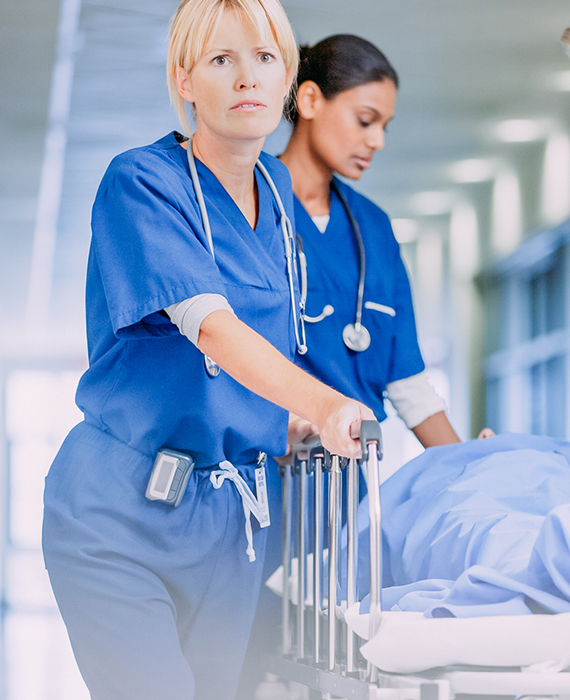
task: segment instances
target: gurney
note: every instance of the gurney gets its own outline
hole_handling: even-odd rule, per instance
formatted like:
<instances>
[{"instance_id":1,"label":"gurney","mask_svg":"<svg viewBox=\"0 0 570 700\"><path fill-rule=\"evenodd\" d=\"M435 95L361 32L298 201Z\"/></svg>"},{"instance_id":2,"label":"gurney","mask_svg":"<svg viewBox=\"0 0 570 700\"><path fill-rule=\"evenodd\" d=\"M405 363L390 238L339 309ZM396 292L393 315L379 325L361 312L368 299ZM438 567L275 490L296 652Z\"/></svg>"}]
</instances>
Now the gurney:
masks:
<instances>
[{"instance_id":1,"label":"gurney","mask_svg":"<svg viewBox=\"0 0 570 700\"><path fill-rule=\"evenodd\" d=\"M282 594L282 626L281 655L266 656L266 670L279 678L306 688L310 698L360 698L368 700L447 700L461 694L480 697L503 696L570 697L570 612L553 615L516 615L491 617L427 619L421 613L381 611L382 557L380 480L381 438L379 423L366 421L361 424L362 460L345 460L327 453L320 445L295 449L293 466L280 468L283 481L283 565L272 578ZM367 478L370 562L368 596L360 602L358 587L358 478L361 467ZM292 536L294 511L296 515L296 536ZM339 596L341 578L343 595Z\"/></svg>"}]
</instances>

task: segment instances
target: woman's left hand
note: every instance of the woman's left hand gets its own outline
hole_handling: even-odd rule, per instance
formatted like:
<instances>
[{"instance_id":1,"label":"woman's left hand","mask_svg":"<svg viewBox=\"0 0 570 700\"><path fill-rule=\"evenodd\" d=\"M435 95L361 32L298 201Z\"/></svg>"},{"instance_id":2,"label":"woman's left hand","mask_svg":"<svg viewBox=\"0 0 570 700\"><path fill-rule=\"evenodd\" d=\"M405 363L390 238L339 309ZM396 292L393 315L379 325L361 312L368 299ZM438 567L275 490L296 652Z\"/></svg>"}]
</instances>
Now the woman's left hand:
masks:
<instances>
[{"instance_id":1,"label":"woman's left hand","mask_svg":"<svg viewBox=\"0 0 570 700\"><path fill-rule=\"evenodd\" d=\"M293 446L301 445L305 440L309 441L313 438L318 438L318 428L309 421L290 412L289 416L288 443L287 452L282 456L275 458L278 463L283 466L293 464Z\"/></svg>"},{"instance_id":2,"label":"woman's left hand","mask_svg":"<svg viewBox=\"0 0 570 700\"><path fill-rule=\"evenodd\" d=\"M318 429L316 425L305 419L290 413L289 417L288 438L289 445L299 445L313 437L318 437Z\"/></svg>"}]
</instances>

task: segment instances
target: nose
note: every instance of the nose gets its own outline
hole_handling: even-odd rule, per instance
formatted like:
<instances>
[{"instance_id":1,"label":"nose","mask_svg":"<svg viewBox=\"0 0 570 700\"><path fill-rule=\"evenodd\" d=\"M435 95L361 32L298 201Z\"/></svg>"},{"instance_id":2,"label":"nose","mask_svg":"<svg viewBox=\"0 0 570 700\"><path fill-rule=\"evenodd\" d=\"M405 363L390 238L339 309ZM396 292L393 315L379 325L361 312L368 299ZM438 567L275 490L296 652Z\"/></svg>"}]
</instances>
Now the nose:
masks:
<instances>
[{"instance_id":1,"label":"nose","mask_svg":"<svg viewBox=\"0 0 570 700\"><path fill-rule=\"evenodd\" d=\"M367 130L367 146L375 151L382 150L385 144L385 134L383 126L379 123L376 123Z\"/></svg>"},{"instance_id":2,"label":"nose","mask_svg":"<svg viewBox=\"0 0 570 700\"><path fill-rule=\"evenodd\" d=\"M249 61L240 62L240 69L237 78L236 87L239 91L243 91L257 87L257 79L252 66Z\"/></svg>"}]
</instances>

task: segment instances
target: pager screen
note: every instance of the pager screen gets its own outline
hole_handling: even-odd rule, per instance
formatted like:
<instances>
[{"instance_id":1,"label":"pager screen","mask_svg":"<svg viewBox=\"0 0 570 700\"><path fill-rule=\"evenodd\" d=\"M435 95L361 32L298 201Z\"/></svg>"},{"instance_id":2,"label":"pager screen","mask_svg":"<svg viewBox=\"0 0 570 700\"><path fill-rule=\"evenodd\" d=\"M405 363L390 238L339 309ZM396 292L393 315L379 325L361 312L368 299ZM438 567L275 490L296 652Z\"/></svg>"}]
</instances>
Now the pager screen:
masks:
<instances>
[{"instance_id":1,"label":"pager screen","mask_svg":"<svg viewBox=\"0 0 570 700\"><path fill-rule=\"evenodd\" d=\"M169 485L169 481L173 471L176 469L177 461L175 458L164 456L162 460L161 467L155 483L155 487L156 491L165 493Z\"/></svg>"}]
</instances>

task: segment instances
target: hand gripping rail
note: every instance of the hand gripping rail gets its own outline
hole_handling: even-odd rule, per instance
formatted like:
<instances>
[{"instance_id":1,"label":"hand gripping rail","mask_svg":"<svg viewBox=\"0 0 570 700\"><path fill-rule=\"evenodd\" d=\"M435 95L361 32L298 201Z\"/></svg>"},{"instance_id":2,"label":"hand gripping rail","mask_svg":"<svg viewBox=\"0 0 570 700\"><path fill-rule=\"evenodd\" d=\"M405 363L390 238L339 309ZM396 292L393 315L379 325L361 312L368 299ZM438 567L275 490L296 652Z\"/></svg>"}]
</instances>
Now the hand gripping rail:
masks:
<instances>
[{"instance_id":1,"label":"hand gripping rail","mask_svg":"<svg viewBox=\"0 0 570 700\"><path fill-rule=\"evenodd\" d=\"M293 465L280 467L280 473L283 479L283 588L282 611L282 657L269 659L269 670L283 678L302 684L331 697L371 698L371 688L377 688L377 670L364 662L358 653L358 639L347 627L337 605L340 571L346 570L346 600L348 607L358 601L358 536L357 515L359 499L359 471L362 466L367 478L369 501L370 531L370 634L376 634L381 622L381 512L379 464L382 454L381 430L378 421L363 421L353 426L352 437L361 440L361 459L348 459L331 454L316 442L295 446ZM346 522L346 544L345 561L341 561L341 529ZM296 534L293 538L293 513L296 509ZM325 561L327 569L327 591L324 595ZM294 558L296 562L296 581L292 581ZM343 499L343 483L347 492Z\"/></svg>"}]
</instances>

